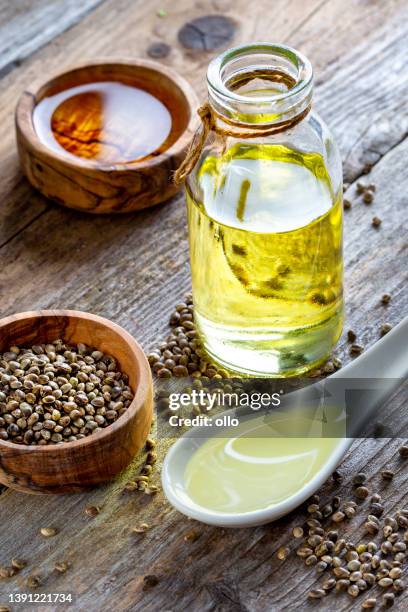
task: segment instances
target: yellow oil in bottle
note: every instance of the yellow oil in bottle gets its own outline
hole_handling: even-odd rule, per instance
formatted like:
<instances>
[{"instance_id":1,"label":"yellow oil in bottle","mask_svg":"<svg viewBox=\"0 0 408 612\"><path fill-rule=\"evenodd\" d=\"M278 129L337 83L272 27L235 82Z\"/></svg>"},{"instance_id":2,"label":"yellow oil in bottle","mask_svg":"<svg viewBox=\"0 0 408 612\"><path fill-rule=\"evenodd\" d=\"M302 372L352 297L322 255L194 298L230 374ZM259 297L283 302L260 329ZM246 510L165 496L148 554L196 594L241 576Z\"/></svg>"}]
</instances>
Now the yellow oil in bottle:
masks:
<instances>
[{"instance_id":1,"label":"yellow oil in bottle","mask_svg":"<svg viewBox=\"0 0 408 612\"><path fill-rule=\"evenodd\" d=\"M40 139L52 150L101 163L125 163L143 159L166 150L173 140L171 114L164 104L156 97L138 87L115 81L89 83L71 87L42 99L35 108L33 116L34 127Z\"/></svg>"},{"instance_id":2,"label":"yellow oil in bottle","mask_svg":"<svg viewBox=\"0 0 408 612\"><path fill-rule=\"evenodd\" d=\"M187 188L187 198L192 278L196 322L206 350L219 363L241 373L274 376L301 374L326 359L341 332L343 311L342 285L342 194L334 193L322 155L290 149L281 144L237 143L219 157L206 157L198 171L199 198Z\"/></svg>"}]
</instances>

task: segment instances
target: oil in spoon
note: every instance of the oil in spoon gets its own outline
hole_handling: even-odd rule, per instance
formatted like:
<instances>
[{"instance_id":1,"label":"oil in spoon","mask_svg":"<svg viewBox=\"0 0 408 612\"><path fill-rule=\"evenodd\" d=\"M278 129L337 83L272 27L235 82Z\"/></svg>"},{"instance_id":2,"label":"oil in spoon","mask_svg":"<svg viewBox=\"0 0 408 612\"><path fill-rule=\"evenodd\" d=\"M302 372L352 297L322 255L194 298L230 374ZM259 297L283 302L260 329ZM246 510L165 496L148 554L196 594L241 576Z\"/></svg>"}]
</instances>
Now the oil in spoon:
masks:
<instances>
[{"instance_id":1,"label":"oil in spoon","mask_svg":"<svg viewBox=\"0 0 408 612\"><path fill-rule=\"evenodd\" d=\"M42 99L34 109L33 117L34 127L40 140L54 151L102 163L124 163L144 159L154 153L156 155L166 149L171 139L172 123L171 114L161 101L146 91L123 83L113 82L95 82L72 87Z\"/></svg>"},{"instance_id":2,"label":"oil in spoon","mask_svg":"<svg viewBox=\"0 0 408 612\"><path fill-rule=\"evenodd\" d=\"M197 506L212 511L231 514L255 511L276 505L296 494L318 473L338 444L338 438L318 437L270 437L270 427L260 419L252 419L250 424L239 426L237 431L231 428L225 433L231 437L212 437L202 444L193 455L187 464L185 472L185 485L188 496Z\"/></svg>"}]
</instances>

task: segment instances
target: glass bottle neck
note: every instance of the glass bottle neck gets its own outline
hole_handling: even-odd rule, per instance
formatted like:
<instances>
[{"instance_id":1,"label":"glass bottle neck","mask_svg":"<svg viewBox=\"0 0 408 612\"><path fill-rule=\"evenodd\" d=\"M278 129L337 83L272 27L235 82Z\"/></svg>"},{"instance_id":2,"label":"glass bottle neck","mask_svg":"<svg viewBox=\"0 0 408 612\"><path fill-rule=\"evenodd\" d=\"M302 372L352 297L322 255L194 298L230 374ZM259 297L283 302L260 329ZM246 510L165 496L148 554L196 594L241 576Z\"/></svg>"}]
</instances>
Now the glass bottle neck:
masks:
<instances>
[{"instance_id":1,"label":"glass bottle neck","mask_svg":"<svg viewBox=\"0 0 408 612\"><path fill-rule=\"evenodd\" d=\"M273 125L293 119L305 112L311 103L313 86L313 76L311 64L305 57L290 47L268 43L255 43L230 49L210 62L207 74L209 101L213 109L225 121L241 125Z\"/></svg>"}]
</instances>

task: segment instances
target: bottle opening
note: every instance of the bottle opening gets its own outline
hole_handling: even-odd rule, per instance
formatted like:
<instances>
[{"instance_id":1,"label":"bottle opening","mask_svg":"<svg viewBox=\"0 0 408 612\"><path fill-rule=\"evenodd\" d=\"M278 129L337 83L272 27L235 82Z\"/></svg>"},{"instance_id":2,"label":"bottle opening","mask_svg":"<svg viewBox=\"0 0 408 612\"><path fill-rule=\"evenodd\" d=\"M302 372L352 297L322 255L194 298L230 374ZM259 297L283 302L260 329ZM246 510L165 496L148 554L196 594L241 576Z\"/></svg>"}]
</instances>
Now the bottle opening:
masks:
<instances>
[{"instance_id":1,"label":"bottle opening","mask_svg":"<svg viewBox=\"0 0 408 612\"><path fill-rule=\"evenodd\" d=\"M231 49L220 55L210 63L207 74L210 104L222 117L243 124L271 124L292 118L303 112L311 102L313 76L311 64L302 54L287 46L268 43L256 43Z\"/></svg>"},{"instance_id":2,"label":"bottle opening","mask_svg":"<svg viewBox=\"0 0 408 612\"><path fill-rule=\"evenodd\" d=\"M233 75L227 83L226 81L226 86L230 91L242 96L252 98L256 98L268 96L273 96L290 91L296 84L296 80L286 73L271 69L264 70L255 70L251 73Z\"/></svg>"}]
</instances>

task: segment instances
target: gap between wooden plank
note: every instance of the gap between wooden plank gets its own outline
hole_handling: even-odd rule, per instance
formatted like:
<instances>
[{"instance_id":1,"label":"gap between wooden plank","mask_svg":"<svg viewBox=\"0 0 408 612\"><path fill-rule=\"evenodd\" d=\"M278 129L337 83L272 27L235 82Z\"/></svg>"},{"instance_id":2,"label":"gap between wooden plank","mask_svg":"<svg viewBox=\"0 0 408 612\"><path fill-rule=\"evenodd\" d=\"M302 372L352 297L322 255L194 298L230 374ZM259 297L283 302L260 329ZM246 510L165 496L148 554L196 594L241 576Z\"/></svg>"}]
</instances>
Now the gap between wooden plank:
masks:
<instances>
[{"instance_id":1,"label":"gap between wooden plank","mask_svg":"<svg viewBox=\"0 0 408 612\"><path fill-rule=\"evenodd\" d=\"M16 232L12 235L4 242L0 245L0 249L1 249L6 246L16 238L19 234L23 232L29 227L37 221L46 213L47 213L51 206L51 204L47 204L44 209L44 210L41 211L31 219Z\"/></svg>"}]
</instances>

